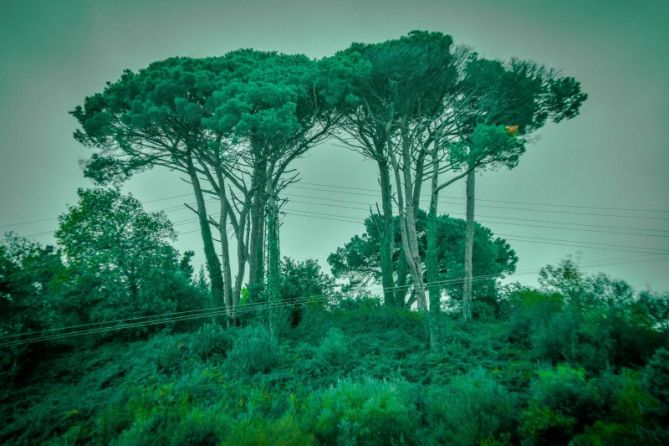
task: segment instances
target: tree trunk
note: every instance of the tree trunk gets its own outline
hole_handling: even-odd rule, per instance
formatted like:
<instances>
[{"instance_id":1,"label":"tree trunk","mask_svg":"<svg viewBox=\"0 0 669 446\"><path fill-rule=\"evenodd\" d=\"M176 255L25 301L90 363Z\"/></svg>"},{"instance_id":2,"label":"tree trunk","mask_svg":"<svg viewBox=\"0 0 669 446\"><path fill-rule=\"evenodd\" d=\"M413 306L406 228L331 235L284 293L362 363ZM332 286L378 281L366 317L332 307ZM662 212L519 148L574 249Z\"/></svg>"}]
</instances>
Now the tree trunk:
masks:
<instances>
[{"instance_id":1,"label":"tree trunk","mask_svg":"<svg viewBox=\"0 0 669 446\"><path fill-rule=\"evenodd\" d=\"M279 232L279 222L278 203L272 180L268 182L267 186L268 206L268 218L267 222L268 236L268 261L267 292L269 311L268 317L270 330L270 334L275 337L278 333L277 320L278 307L280 300L280 255Z\"/></svg>"},{"instance_id":2,"label":"tree trunk","mask_svg":"<svg viewBox=\"0 0 669 446\"><path fill-rule=\"evenodd\" d=\"M408 288L407 285L408 268L406 258L403 247L400 245L397 270L397 282L395 297L395 301L398 306L402 308L406 308L407 299L406 298Z\"/></svg>"},{"instance_id":3,"label":"tree trunk","mask_svg":"<svg viewBox=\"0 0 669 446\"><path fill-rule=\"evenodd\" d=\"M233 308L235 312L238 307L244 278L246 265L249 255L247 248L248 244L248 233L247 229L248 221L248 213L245 213L240 216L238 227L236 234L237 242L237 273L235 280L233 294Z\"/></svg>"},{"instance_id":4,"label":"tree trunk","mask_svg":"<svg viewBox=\"0 0 669 446\"><path fill-rule=\"evenodd\" d=\"M257 295L264 287L264 255L265 249L264 244L265 240L264 236L265 228L266 202L265 193L267 179L264 162L259 162L257 166L254 166L252 188L253 200L252 198L249 256L249 295L251 303L257 299Z\"/></svg>"},{"instance_id":5,"label":"tree trunk","mask_svg":"<svg viewBox=\"0 0 669 446\"><path fill-rule=\"evenodd\" d=\"M225 183L219 171L218 175L220 203L219 226L219 231L221 250L221 257L223 273L224 297L226 308L226 313L228 316L228 325L235 317L235 310L232 299L232 276L230 259L228 231L227 229L228 221L228 214L227 201L225 195Z\"/></svg>"},{"instance_id":6,"label":"tree trunk","mask_svg":"<svg viewBox=\"0 0 669 446\"><path fill-rule=\"evenodd\" d=\"M192 160L189 156L188 163L188 169L196 200L197 211L204 248L205 257L211 285L211 290L214 301L220 306L225 306L224 293L224 288L221 270L221 266L217 254L215 250L204 198L199 179L192 162Z\"/></svg>"},{"instance_id":7,"label":"tree trunk","mask_svg":"<svg viewBox=\"0 0 669 446\"><path fill-rule=\"evenodd\" d=\"M475 219L474 211L475 205L475 170L473 169L467 174L466 185L466 222L464 272L463 295L463 318L465 323L469 322L472 317L472 288L473 266L473 250Z\"/></svg>"},{"instance_id":8,"label":"tree trunk","mask_svg":"<svg viewBox=\"0 0 669 446\"><path fill-rule=\"evenodd\" d=\"M437 181L432 181L431 197L426 230L427 245L425 263L429 297L429 335L431 348L435 349L439 346L440 332L439 327L440 317L439 319L441 300L441 286L437 283L439 279L438 244L437 219L437 203L438 193L435 187Z\"/></svg>"},{"instance_id":9,"label":"tree trunk","mask_svg":"<svg viewBox=\"0 0 669 446\"><path fill-rule=\"evenodd\" d=\"M392 188L390 178L389 167L386 161L378 161L380 184L381 188L383 219L383 231L379 250L382 279L382 283L384 294L384 303L388 306L397 306L399 301L395 299L395 292L393 274L394 229L392 203Z\"/></svg>"},{"instance_id":10,"label":"tree trunk","mask_svg":"<svg viewBox=\"0 0 669 446\"><path fill-rule=\"evenodd\" d=\"M401 144L402 158L403 168L401 169L402 179L400 179L399 172L396 171L396 177L398 192L398 198L402 195L400 191L403 179L404 196L404 210L400 212L403 229L402 233L403 237L403 243L407 256L407 263L414 282L414 288L417 304L420 311L427 311L427 303L425 297L425 288L423 280L423 267L418 248L416 221L416 209L414 209L414 204L416 200L411 170L412 162L411 145L407 135L403 134ZM422 178L422 172L416 174L416 182ZM403 133L406 133L407 129L403 129Z\"/></svg>"},{"instance_id":11,"label":"tree trunk","mask_svg":"<svg viewBox=\"0 0 669 446\"><path fill-rule=\"evenodd\" d=\"M428 287L430 307L431 314L438 315L440 310L441 298L441 288L438 283L439 279L438 244L437 218L438 196L438 177L439 163L435 149L432 155L432 169L433 173L431 178L430 203L426 228L426 242L427 242L425 263L426 267L426 275Z\"/></svg>"}]
</instances>

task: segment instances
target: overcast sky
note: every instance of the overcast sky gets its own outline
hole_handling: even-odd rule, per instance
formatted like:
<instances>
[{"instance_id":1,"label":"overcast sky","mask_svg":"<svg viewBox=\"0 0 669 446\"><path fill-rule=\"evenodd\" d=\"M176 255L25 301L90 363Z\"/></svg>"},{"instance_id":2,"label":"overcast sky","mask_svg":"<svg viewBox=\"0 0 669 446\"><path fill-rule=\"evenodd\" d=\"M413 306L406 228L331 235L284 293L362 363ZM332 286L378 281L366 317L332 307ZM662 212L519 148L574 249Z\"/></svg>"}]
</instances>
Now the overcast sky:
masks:
<instances>
[{"instance_id":1,"label":"overcast sky","mask_svg":"<svg viewBox=\"0 0 669 446\"><path fill-rule=\"evenodd\" d=\"M132 0L96 1L0 0L0 231L13 230L45 243L51 242L57 216L76 200L76 189L92 185L84 178L78 161L91 155L71 138L77 125L67 112L127 69L137 70L154 61L173 56L215 56L242 47L323 57L354 42L375 42L398 37L416 28L450 33L457 44L467 44L487 57L532 59L578 79L589 96L577 119L544 128L515 170L482 173L477 183L479 221L507 238L519 256L517 281L534 283L537 269L571 254L580 256L582 264L629 281L638 288L669 289L669 131L669 2L665 1L404 1L148 1ZM327 255L363 228L362 224L342 220L363 220L367 203L375 202L377 185L375 165L336 145L324 144L296 163L304 183L292 188L281 236L282 254L300 259L315 258L325 267ZM153 210L169 208L168 215L176 223L193 217L177 207L188 198L165 198L190 192L188 186L171 172L155 171L138 176L124 186ZM201 244L195 222L176 224L181 233L177 248L195 250L197 263L202 263ZM464 215L463 184L444 191L440 210L458 216ZM8 225L32 220L44 220L30 224ZM348 207L338 200L358 202ZM310 216L289 215L297 211Z\"/></svg>"}]
</instances>

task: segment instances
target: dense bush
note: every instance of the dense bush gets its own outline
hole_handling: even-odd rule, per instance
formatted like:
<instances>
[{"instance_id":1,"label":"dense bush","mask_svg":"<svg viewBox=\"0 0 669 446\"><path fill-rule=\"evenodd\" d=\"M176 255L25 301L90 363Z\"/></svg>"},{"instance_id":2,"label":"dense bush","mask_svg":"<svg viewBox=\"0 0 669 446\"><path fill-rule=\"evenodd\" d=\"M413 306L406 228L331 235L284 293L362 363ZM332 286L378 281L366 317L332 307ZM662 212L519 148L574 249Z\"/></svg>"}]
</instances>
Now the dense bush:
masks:
<instances>
[{"instance_id":1,"label":"dense bush","mask_svg":"<svg viewBox=\"0 0 669 446\"><path fill-rule=\"evenodd\" d=\"M419 313L385 306L377 299L331 299L326 303L303 307L298 325L288 326L274 338L259 320L245 327L226 327L211 319L193 326L167 326L130 341L122 336L108 336L104 342L41 343L25 350L17 380L9 381L0 395L0 440L3 444L232 445L256 444L423 445L669 445L669 358L666 326L648 315L649 301L630 295L626 287L598 277L593 279L568 273L568 285L552 279L552 287L539 290L512 288L500 303L501 317L465 324L456 316L441 314L439 322L442 329L439 348L430 349L425 321Z\"/></svg>"},{"instance_id":2,"label":"dense bush","mask_svg":"<svg viewBox=\"0 0 669 446\"><path fill-rule=\"evenodd\" d=\"M415 444L415 428L418 423L418 414L411 397L411 388L407 383L370 380L361 382L343 381L328 389L319 392L311 396L306 408L304 418L309 430L315 433L316 437L321 444L336 445L362 445Z\"/></svg>"},{"instance_id":3,"label":"dense bush","mask_svg":"<svg viewBox=\"0 0 669 446\"><path fill-rule=\"evenodd\" d=\"M424 409L428 427L425 432L426 437L422 444L455 444L465 446L470 445L503 443L509 441L514 423L514 398L483 369L477 369L467 374L454 377L450 384L445 386L427 386Z\"/></svg>"},{"instance_id":4,"label":"dense bush","mask_svg":"<svg viewBox=\"0 0 669 446\"><path fill-rule=\"evenodd\" d=\"M228 356L228 362L231 367L242 373L252 374L266 372L270 371L273 366L279 362L279 352L277 342L264 327L258 326L250 326L238 332Z\"/></svg>"}]
</instances>

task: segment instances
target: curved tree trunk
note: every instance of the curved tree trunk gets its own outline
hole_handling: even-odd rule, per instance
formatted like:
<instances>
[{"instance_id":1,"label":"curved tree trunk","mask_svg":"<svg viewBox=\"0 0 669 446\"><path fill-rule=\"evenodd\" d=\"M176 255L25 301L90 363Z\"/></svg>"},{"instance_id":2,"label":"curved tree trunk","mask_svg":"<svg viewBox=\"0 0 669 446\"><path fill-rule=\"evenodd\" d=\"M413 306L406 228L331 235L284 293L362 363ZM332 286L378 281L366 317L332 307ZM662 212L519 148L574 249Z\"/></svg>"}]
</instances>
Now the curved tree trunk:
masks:
<instances>
[{"instance_id":1,"label":"curved tree trunk","mask_svg":"<svg viewBox=\"0 0 669 446\"><path fill-rule=\"evenodd\" d=\"M425 297L425 288L423 276L423 265L420 256L418 247L416 223L416 214L415 203L417 199L414 193L414 181L420 181L422 175L418 174L413 180L411 170L412 162L411 145L406 134L407 129L403 127L401 144L402 166L401 170L397 164L394 166L398 192L398 200L400 209L400 218L402 228L403 244L405 248L407 264L414 282L414 292L416 296L416 300L419 310L424 312L427 311L427 303ZM403 205L402 205L400 189L403 187L404 196Z\"/></svg>"},{"instance_id":2,"label":"curved tree trunk","mask_svg":"<svg viewBox=\"0 0 669 446\"><path fill-rule=\"evenodd\" d=\"M210 280L212 297L219 306L225 306L224 288L221 270L221 266L217 254L215 250L204 198L198 175L193 165L191 157L188 157L188 169L196 200L197 211L204 248L205 257Z\"/></svg>"}]
</instances>

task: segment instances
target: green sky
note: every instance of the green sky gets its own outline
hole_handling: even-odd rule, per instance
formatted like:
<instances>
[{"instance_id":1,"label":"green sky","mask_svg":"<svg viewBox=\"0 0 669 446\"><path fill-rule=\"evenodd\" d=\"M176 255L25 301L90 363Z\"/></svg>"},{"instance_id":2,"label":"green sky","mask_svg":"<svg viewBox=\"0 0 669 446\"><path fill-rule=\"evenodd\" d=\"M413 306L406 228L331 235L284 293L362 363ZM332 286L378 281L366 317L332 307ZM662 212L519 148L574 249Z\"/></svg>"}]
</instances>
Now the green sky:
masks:
<instances>
[{"instance_id":1,"label":"green sky","mask_svg":"<svg viewBox=\"0 0 669 446\"><path fill-rule=\"evenodd\" d=\"M91 185L83 176L78 162L88 153L71 138L76 123L66 112L119 76L124 68L137 69L169 56L213 56L242 47L304 53L315 58L328 55L354 41L373 42L397 37L415 28L451 33L457 43L470 45L487 57L525 57L561 70L581 81L589 97L578 119L545 128L514 171L487 172L477 182L480 221L498 233L524 237L526 241L508 239L520 257L518 270L531 271L579 251L583 264L614 263L598 268L643 288L669 289L669 254L651 260L622 247L669 251L669 212L634 212L623 209L669 209L669 132L669 2L665 1L393 1L150 1L0 0L0 230L13 230L49 243L55 220L12 226L5 225L55 217L75 200L76 188ZM334 220L317 213L364 218L366 211L333 207L341 199L370 204L376 184L375 166L334 144L324 144L296 164L305 182L291 190L292 195L309 195L312 199L294 197L288 208L308 212L313 218L287 215L282 230L282 254L298 258L316 258L324 265L326 256L363 226ZM187 185L171 172L156 171L137 177L125 186L152 209L176 207L185 199L155 200L189 192ZM441 211L463 215L462 184L446 192ZM182 223L178 248L201 250L195 223ZM563 240L603 244L603 249L567 246ZM531 203L571 204L584 208L539 207ZM168 212L176 222L193 217L184 211ZM519 281L532 283L536 273L516 276ZM570 226L590 231L564 229L564 222L589 226ZM557 226L561 229L528 226Z\"/></svg>"}]
</instances>

